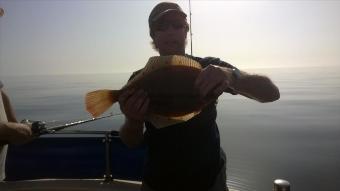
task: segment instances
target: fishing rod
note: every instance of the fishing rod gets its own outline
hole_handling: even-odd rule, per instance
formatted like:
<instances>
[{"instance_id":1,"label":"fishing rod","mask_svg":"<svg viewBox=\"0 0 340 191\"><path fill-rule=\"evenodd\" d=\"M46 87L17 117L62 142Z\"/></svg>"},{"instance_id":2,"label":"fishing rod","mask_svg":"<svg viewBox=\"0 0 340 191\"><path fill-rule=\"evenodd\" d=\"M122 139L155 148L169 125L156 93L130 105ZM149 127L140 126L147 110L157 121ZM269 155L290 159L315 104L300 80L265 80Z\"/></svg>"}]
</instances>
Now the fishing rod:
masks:
<instances>
[{"instance_id":1,"label":"fishing rod","mask_svg":"<svg viewBox=\"0 0 340 191\"><path fill-rule=\"evenodd\" d=\"M191 15L192 17L191 6L191 0L189 0L189 18L190 28L189 26L190 34L190 44L191 52L191 56L193 56L193 51L192 36L193 36L192 31L192 21L191 23L192 20Z\"/></svg>"},{"instance_id":2,"label":"fishing rod","mask_svg":"<svg viewBox=\"0 0 340 191\"><path fill-rule=\"evenodd\" d=\"M66 128L82 124L98 120L111 117L113 116L122 115L121 113L117 114L110 113L110 114L105 116L94 118L87 119L73 122L67 123L66 124L49 127L46 127L46 123L43 121L32 121L25 119L21 121L21 123L30 124L32 125L32 132L34 136L38 136L46 134L50 134L55 133Z\"/></svg>"}]
</instances>

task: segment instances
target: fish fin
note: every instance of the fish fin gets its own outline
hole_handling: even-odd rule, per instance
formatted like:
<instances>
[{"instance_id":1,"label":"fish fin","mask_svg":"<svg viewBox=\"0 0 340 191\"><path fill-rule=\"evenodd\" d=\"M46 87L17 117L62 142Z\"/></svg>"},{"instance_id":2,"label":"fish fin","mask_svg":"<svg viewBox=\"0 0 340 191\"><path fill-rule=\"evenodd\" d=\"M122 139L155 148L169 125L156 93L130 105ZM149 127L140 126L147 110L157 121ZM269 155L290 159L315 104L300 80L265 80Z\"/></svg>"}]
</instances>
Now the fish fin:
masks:
<instances>
[{"instance_id":1,"label":"fish fin","mask_svg":"<svg viewBox=\"0 0 340 191\"><path fill-rule=\"evenodd\" d=\"M175 55L171 57L172 61L171 59L170 65L177 66L184 66L193 68L202 69L201 65L199 64L200 63L194 60L184 56Z\"/></svg>"},{"instance_id":2,"label":"fish fin","mask_svg":"<svg viewBox=\"0 0 340 191\"><path fill-rule=\"evenodd\" d=\"M200 113L200 111L196 111L182 116L173 117L169 116L164 116L156 114L151 114L148 116L148 120L157 128L161 128L166 127L179 123L185 122L189 120Z\"/></svg>"},{"instance_id":3,"label":"fish fin","mask_svg":"<svg viewBox=\"0 0 340 191\"><path fill-rule=\"evenodd\" d=\"M171 55L167 56L156 56L149 58L148 62L146 65L145 69L146 71L144 72L149 72L149 70L153 71L154 70L168 66L185 66L200 69L202 69L201 65L196 61L185 56L175 55Z\"/></svg>"},{"instance_id":4,"label":"fish fin","mask_svg":"<svg viewBox=\"0 0 340 191\"><path fill-rule=\"evenodd\" d=\"M117 102L119 93L119 90L110 90L104 89L102 90L98 90L87 93L85 98L86 110L90 113L91 113L93 117L97 117L103 113L116 102Z\"/></svg>"},{"instance_id":5,"label":"fish fin","mask_svg":"<svg viewBox=\"0 0 340 191\"><path fill-rule=\"evenodd\" d=\"M125 87L130 86L130 85L135 83L143 78L148 75L148 74L160 69L171 66L182 66L199 69L199 70L203 69L199 62L196 61L185 56L175 55L170 55L168 56L156 56L150 57L147 63L143 69L132 79L125 85Z\"/></svg>"}]
</instances>

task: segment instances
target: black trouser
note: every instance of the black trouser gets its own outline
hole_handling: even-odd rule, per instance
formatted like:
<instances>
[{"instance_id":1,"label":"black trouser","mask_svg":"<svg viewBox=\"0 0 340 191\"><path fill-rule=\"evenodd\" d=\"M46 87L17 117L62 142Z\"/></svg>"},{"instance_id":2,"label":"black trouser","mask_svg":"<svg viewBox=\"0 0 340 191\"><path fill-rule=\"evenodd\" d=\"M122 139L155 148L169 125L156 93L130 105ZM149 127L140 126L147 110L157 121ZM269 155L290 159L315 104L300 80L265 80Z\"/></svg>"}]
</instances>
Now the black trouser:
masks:
<instances>
[{"instance_id":1,"label":"black trouser","mask_svg":"<svg viewBox=\"0 0 340 191\"><path fill-rule=\"evenodd\" d=\"M226 171L226 165L227 161L226 159L226 155L222 148L220 149L220 153L222 161L220 170L217 176L216 177L214 182L212 186L208 191L229 191L227 186ZM148 186L144 181L141 188L141 191L154 191L153 189Z\"/></svg>"}]
</instances>

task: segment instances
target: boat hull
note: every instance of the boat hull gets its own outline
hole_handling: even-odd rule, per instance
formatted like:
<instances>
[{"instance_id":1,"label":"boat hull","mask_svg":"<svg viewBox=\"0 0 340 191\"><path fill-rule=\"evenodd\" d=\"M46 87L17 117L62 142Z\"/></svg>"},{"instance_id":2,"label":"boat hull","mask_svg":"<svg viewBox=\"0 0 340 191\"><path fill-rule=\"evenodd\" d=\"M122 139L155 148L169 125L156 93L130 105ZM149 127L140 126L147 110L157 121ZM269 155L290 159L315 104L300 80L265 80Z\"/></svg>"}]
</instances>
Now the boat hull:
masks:
<instances>
[{"instance_id":1,"label":"boat hull","mask_svg":"<svg viewBox=\"0 0 340 191\"><path fill-rule=\"evenodd\" d=\"M10 145L8 150L6 162L6 181L30 180L51 178L56 179L98 179L107 178L111 175L113 179L122 179L140 181L142 177L142 172L145 147L134 149L127 148L121 141L119 137L110 136L107 141L104 136L78 136L61 137L57 136L41 137L28 144L19 146Z\"/></svg>"}]
</instances>

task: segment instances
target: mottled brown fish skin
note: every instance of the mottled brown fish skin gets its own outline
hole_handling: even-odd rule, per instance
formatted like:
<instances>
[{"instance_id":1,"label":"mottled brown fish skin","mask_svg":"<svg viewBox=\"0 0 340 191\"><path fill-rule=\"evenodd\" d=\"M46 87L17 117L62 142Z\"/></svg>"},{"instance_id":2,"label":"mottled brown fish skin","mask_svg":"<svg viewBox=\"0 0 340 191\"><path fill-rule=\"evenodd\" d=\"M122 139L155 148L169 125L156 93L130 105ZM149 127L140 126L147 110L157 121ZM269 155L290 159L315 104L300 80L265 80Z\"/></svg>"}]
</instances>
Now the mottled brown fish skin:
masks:
<instances>
[{"instance_id":1,"label":"mottled brown fish skin","mask_svg":"<svg viewBox=\"0 0 340 191\"><path fill-rule=\"evenodd\" d=\"M172 55L168 56L159 56L151 57L145 67L136 74L124 87L119 90L108 90L106 89L93 91L86 94L85 101L87 111L91 113L95 117L99 116L115 103L124 91L133 89L135 90L142 89L146 91L150 100L148 114L155 114L160 117L161 116L168 119L172 118L176 120L180 118L185 120L189 119L188 117L193 116L199 113L203 107L213 100L215 96L203 99L200 96L198 89L195 88L195 81L202 69L201 65L196 61L184 56Z\"/></svg>"},{"instance_id":2,"label":"mottled brown fish skin","mask_svg":"<svg viewBox=\"0 0 340 191\"><path fill-rule=\"evenodd\" d=\"M200 97L198 90L194 86L195 81L201 70L196 68L183 66L167 66L150 73L134 83L122 89L121 92L131 88L136 89L142 89L146 91L150 99L149 110L148 112L165 116L175 117L198 111L199 111L208 103Z\"/></svg>"}]
</instances>

